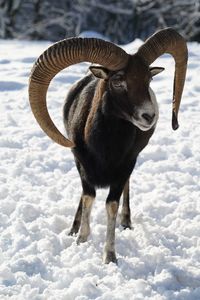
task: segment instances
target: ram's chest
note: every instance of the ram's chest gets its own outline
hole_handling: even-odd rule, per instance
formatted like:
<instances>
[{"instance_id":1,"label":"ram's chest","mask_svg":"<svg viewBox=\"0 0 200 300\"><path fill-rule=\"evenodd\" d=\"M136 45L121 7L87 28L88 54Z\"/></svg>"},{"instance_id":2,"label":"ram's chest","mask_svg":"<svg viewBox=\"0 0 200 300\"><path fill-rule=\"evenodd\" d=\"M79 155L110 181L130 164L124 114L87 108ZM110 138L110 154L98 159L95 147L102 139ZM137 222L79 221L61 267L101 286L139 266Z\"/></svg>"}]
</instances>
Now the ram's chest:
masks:
<instances>
[{"instance_id":1,"label":"ram's chest","mask_svg":"<svg viewBox=\"0 0 200 300\"><path fill-rule=\"evenodd\" d=\"M108 121L105 117L100 120L99 118L97 126L94 121L93 127L88 140L88 151L90 155L94 157L94 161L96 162L104 168L113 168L118 166L124 163L127 159L130 160L134 155L134 147L136 135L136 130L134 126L128 122L122 120L111 118Z\"/></svg>"}]
</instances>

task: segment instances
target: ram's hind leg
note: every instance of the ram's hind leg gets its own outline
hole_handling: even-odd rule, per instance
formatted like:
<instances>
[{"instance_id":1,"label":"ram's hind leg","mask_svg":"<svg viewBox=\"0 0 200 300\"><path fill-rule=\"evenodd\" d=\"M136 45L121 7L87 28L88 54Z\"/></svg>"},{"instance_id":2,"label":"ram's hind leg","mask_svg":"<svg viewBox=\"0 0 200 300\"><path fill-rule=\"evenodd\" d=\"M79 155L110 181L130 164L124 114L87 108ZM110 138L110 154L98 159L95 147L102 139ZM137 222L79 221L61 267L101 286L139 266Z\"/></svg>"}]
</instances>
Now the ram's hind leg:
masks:
<instances>
[{"instance_id":1,"label":"ram's hind leg","mask_svg":"<svg viewBox=\"0 0 200 300\"><path fill-rule=\"evenodd\" d=\"M81 197L78 207L78 208L75 215L72 227L69 233L69 235L72 235L77 234L80 228L81 221L82 211L82 197Z\"/></svg>"},{"instance_id":2,"label":"ram's hind leg","mask_svg":"<svg viewBox=\"0 0 200 300\"><path fill-rule=\"evenodd\" d=\"M123 194L122 213L121 211L121 227L122 225L124 229L128 228L131 229L131 215L130 211L129 196L129 179L128 179L124 187Z\"/></svg>"}]
</instances>

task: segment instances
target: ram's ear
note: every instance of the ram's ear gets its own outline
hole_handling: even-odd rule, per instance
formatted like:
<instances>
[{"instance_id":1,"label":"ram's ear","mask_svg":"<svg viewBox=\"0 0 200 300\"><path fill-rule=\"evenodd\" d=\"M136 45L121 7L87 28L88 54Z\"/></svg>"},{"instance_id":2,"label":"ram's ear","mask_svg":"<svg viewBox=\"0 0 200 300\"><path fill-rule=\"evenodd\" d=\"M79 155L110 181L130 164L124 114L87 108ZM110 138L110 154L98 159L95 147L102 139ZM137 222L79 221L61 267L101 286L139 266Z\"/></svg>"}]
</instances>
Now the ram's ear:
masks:
<instances>
[{"instance_id":1,"label":"ram's ear","mask_svg":"<svg viewBox=\"0 0 200 300\"><path fill-rule=\"evenodd\" d=\"M165 70L164 68L160 67L150 67L150 70L152 77L160 73Z\"/></svg>"},{"instance_id":2,"label":"ram's ear","mask_svg":"<svg viewBox=\"0 0 200 300\"><path fill-rule=\"evenodd\" d=\"M91 72L92 72L95 77L103 79L108 79L109 75L109 73L110 71L104 67L100 66L90 66L89 68Z\"/></svg>"}]
</instances>

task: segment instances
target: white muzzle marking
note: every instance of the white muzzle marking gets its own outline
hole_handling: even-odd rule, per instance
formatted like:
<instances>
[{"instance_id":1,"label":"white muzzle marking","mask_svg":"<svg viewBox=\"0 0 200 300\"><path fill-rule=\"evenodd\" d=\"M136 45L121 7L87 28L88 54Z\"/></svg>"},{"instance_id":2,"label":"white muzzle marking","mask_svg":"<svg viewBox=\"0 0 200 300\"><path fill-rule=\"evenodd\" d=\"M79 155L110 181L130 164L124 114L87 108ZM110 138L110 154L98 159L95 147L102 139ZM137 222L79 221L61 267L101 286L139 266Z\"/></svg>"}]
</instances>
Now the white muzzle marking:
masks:
<instances>
[{"instance_id":1,"label":"white muzzle marking","mask_svg":"<svg viewBox=\"0 0 200 300\"><path fill-rule=\"evenodd\" d=\"M137 113L137 117L133 117L131 118L131 122L141 130L143 131L147 131L151 129L151 128L155 126L158 120L159 114L158 104L156 98L156 97L152 89L149 86L149 92L151 101L149 101L145 103L138 109ZM152 121L150 121L144 117L145 115L149 116L153 116L152 119Z\"/></svg>"}]
</instances>

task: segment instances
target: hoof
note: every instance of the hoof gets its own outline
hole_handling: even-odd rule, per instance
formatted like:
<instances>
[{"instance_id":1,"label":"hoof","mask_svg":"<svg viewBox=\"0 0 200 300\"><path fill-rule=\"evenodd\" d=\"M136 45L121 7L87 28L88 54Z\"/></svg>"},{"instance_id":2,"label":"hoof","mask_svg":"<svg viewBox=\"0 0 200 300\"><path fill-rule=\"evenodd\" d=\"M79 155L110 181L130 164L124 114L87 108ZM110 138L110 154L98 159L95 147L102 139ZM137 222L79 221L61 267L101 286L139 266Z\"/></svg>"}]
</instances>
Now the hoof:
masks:
<instances>
[{"instance_id":1,"label":"hoof","mask_svg":"<svg viewBox=\"0 0 200 300\"><path fill-rule=\"evenodd\" d=\"M131 224L129 224L121 223L121 225L123 228L123 230L130 229L131 230L132 229Z\"/></svg>"},{"instance_id":2,"label":"hoof","mask_svg":"<svg viewBox=\"0 0 200 300\"><path fill-rule=\"evenodd\" d=\"M123 228L124 229L131 229L132 228L131 225L131 221L129 217L124 216L124 217L121 218L121 225Z\"/></svg>"},{"instance_id":3,"label":"hoof","mask_svg":"<svg viewBox=\"0 0 200 300\"><path fill-rule=\"evenodd\" d=\"M116 256L114 252L109 251L105 253L104 254L103 261L105 264L109 264L111 262L117 264L117 260Z\"/></svg>"},{"instance_id":4,"label":"hoof","mask_svg":"<svg viewBox=\"0 0 200 300\"><path fill-rule=\"evenodd\" d=\"M72 236L76 234L72 229L71 229L69 233L68 232L68 236Z\"/></svg>"},{"instance_id":5,"label":"hoof","mask_svg":"<svg viewBox=\"0 0 200 300\"><path fill-rule=\"evenodd\" d=\"M76 243L77 243L78 246L79 244L87 242L87 236L79 236L77 239Z\"/></svg>"},{"instance_id":6,"label":"hoof","mask_svg":"<svg viewBox=\"0 0 200 300\"><path fill-rule=\"evenodd\" d=\"M69 233L67 234L70 236L76 235L78 233L80 226L80 222L78 222L74 221L74 223Z\"/></svg>"}]
</instances>

